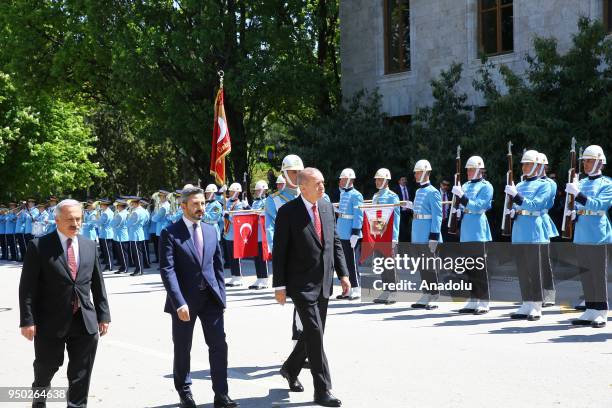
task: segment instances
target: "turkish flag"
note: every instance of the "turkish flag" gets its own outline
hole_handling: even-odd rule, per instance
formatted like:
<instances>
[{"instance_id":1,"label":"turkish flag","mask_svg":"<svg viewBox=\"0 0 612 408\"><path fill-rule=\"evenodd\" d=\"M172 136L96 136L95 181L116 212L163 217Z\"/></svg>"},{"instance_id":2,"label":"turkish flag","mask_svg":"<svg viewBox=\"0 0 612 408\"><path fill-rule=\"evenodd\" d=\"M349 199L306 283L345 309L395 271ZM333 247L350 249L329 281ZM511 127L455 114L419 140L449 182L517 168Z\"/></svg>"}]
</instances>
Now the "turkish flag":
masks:
<instances>
[{"instance_id":1,"label":"turkish flag","mask_svg":"<svg viewBox=\"0 0 612 408\"><path fill-rule=\"evenodd\" d=\"M374 250L381 253L384 256L393 257L392 246L394 212L394 207L374 207L364 209L364 220L362 229L363 235L360 262L364 261L371 256Z\"/></svg>"},{"instance_id":2,"label":"turkish flag","mask_svg":"<svg viewBox=\"0 0 612 408\"><path fill-rule=\"evenodd\" d=\"M224 92L222 86L218 92L215 100L214 113L214 124L212 136L212 141L210 167L210 174L215 176L215 180L217 184L221 185L225 184L225 156L231 152L231 140L224 108Z\"/></svg>"},{"instance_id":3,"label":"turkish flag","mask_svg":"<svg viewBox=\"0 0 612 408\"><path fill-rule=\"evenodd\" d=\"M267 238L265 222L265 217L264 215L260 215L259 225L260 224L259 232L261 235L262 249L263 259L264 261L268 261L272 259L272 255L269 251L268 243Z\"/></svg>"},{"instance_id":4,"label":"turkish flag","mask_svg":"<svg viewBox=\"0 0 612 408\"><path fill-rule=\"evenodd\" d=\"M233 215L234 239L234 257L235 259L255 257L258 255L258 237L257 233L258 229L258 214L245 214Z\"/></svg>"}]
</instances>

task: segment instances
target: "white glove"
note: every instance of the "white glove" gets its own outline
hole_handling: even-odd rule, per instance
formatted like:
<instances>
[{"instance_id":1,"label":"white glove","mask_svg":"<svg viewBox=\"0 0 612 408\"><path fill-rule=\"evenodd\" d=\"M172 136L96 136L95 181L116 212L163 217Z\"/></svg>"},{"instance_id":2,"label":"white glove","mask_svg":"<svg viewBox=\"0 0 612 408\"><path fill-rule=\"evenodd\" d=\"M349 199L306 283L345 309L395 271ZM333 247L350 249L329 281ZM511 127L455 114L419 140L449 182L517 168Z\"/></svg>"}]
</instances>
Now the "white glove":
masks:
<instances>
[{"instance_id":1,"label":"white glove","mask_svg":"<svg viewBox=\"0 0 612 408\"><path fill-rule=\"evenodd\" d=\"M429 240L428 245L431 252L431 253L435 253L438 243L438 241L436 240Z\"/></svg>"},{"instance_id":2,"label":"white glove","mask_svg":"<svg viewBox=\"0 0 612 408\"><path fill-rule=\"evenodd\" d=\"M567 183L566 186L565 191L569 194L576 196L581 192L577 183Z\"/></svg>"},{"instance_id":3,"label":"white glove","mask_svg":"<svg viewBox=\"0 0 612 408\"><path fill-rule=\"evenodd\" d=\"M518 192L514 184L510 185L506 185L505 189L504 190L505 193L513 197L515 197L518 193Z\"/></svg>"},{"instance_id":4,"label":"white glove","mask_svg":"<svg viewBox=\"0 0 612 408\"><path fill-rule=\"evenodd\" d=\"M565 212L565 216L567 217L570 216L572 221L574 221L576 218L576 211L574 210L568 210Z\"/></svg>"},{"instance_id":5,"label":"white glove","mask_svg":"<svg viewBox=\"0 0 612 408\"><path fill-rule=\"evenodd\" d=\"M401 207L405 209L410 209L412 210L414 206L414 203L411 201L407 201L406 204L402 205Z\"/></svg>"},{"instance_id":6,"label":"white glove","mask_svg":"<svg viewBox=\"0 0 612 408\"><path fill-rule=\"evenodd\" d=\"M509 209L505 208L504 211L504 215L510 215L510 218L514 218L515 216L515 209Z\"/></svg>"},{"instance_id":7,"label":"white glove","mask_svg":"<svg viewBox=\"0 0 612 408\"><path fill-rule=\"evenodd\" d=\"M355 235L351 235L350 239L349 239L351 247L351 248L355 248L358 242L359 238L359 236Z\"/></svg>"},{"instance_id":8,"label":"white glove","mask_svg":"<svg viewBox=\"0 0 612 408\"><path fill-rule=\"evenodd\" d=\"M244 198L242 202L242 204L244 207L248 207L249 205L248 199L246 198Z\"/></svg>"},{"instance_id":9,"label":"white glove","mask_svg":"<svg viewBox=\"0 0 612 408\"><path fill-rule=\"evenodd\" d=\"M462 213L461 209L456 209L456 213L457 213L456 215L457 219L460 219L462 215Z\"/></svg>"},{"instance_id":10,"label":"white glove","mask_svg":"<svg viewBox=\"0 0 612 408\"><path fill-rule=\"evenodd\" d=\"M453 194L460 198L464 195L464 192L461 186L457 185L455 185L454 187L453 185L452 192Z\"/></svg>"}]
</instances>

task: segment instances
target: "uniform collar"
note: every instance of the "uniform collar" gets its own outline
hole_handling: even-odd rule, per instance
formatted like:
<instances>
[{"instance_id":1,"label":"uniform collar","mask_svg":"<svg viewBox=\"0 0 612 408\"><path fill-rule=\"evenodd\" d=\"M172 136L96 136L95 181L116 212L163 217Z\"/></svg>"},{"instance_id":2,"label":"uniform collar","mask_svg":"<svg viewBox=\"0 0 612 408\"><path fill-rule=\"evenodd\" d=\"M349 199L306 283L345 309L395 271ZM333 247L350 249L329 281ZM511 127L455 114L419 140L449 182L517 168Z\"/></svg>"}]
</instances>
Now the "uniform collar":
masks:
<instances>
[{"instance_id":1,"label":"uniform collar","mask_svg":"<svg viewBox=\"0 0 612 408\"><path fill-rule=\"evenodd\" d=\"M470 183L475 183L480 182L484 179L482 177L477 179L471 180L470 179Z\"/></svg>"},{"instance_id":2,"label":"uniform collar","mask_svg":"<svg viewBox=\"0 0 612 408\"><path fill-rule=\"evenodd\" d=\"M591 180L594 180L602 177L602 176L601 172L600 174L593 176L589 176L587 177Z\"/></svg>"},{"instance_id":3,"label":"uniform collar","mask_svg":"<svg viewBox=\"0 0 612 408\"><path fill-rule=\"evenodd\" d=\"M431 185L431 183L429 182L424 182L426 183L421 183L420 186L420 188L425 188Z\"/></svg>"},{"instance_id":4,"label":"uniform collar","mask_svg":"<svg viewBox=\"0 0 612 408\"><path fill-rule=\"evenodd\" d=\"M347 188L342 188L342 191L347 192L351 191L351 189L352 191L354 187L351 187Z\"/></svg>"},{"instance_id":5,"label":"uniform collar","mask_svg":"<svg viewBox=\"0 0 612 408\"><path fill-rule=\"evenodd\" d=\"M524 181L530 182L538 179L540 177L536 176L532 176L534 177L525 178Z\"/></svg>"}]
</instances>

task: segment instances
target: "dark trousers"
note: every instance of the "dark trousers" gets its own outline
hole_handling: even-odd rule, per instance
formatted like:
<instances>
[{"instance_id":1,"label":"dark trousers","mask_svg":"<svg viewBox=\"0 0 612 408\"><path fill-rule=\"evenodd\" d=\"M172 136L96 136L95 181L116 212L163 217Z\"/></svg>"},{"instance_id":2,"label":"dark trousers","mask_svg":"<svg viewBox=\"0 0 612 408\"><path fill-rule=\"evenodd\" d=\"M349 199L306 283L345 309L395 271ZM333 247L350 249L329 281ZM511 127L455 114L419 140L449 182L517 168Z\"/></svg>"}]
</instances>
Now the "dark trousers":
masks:
<instances>
[{"instance_id":1,"label":"dark trousers","mask_svg":"<svg viewBox=\"0 0 612 408\"><path fill-rule=\"evenodd\" d=\"M8 260L8 252L7 239L5 234L0 234L0 241L1 259L4 260Z\"/></svg>"},{"instance_id":2,"label":"dark trousers","mask_svg":"<svg viewBox=\"0 0 612 408\"><path fill-rule=\"evenodd\" d=\"M254 258L255 267L256 273L257 278L262 279L268 278L268 262L263 260L263 252L262 243L258 241L258 256Z\"/></svg>"},{"instance_id":3,"label":"dark trousers","mask_svg":"<svg viewBox=\"0 0 612 408\"><path fill-rule=\"evenodd\" d=\"M472 289L470 294L471 298L488 301L490 297L489 292L489 286L488 273L486 259L486 244L483 242L463 242L461 245L461 256L474 259L479 258L484 258L484 268L478 269L479 265L476 263L469 268L466 267L465 273L472 285Z\"/></svg>"},{"instance_id":4,"label":"dark trousers","mask_svg":"<svg viewBox=\"0 0 612 408\"><path fill-rule=\"evenodd\" d=\"M230 263L229 262L232 257L230 255L228 251L227 242L223 236L223 226L221 226L221 241L220 245L223 253L224 264L224 268L228 268L230 267Z\"/></svg>"},{"instance_id":5,"label":"dark trousers","mask_svg":"<svg viewBox=\"0 0 612 408\"><path fill-rule=\"evenodd\" d=\"M113 240L100 238L99 240L101 253L102 262L106 267L109 271L113 269L112 256L112 248Z\"/></svg>"},{"instance_id":6,"label":"dark trousers","mask_svg":"<svg viewBox=\"0 0 612 408\"><path fill-rule=\"evenodd\" d=\"M17 245L16 241L15 234L6 234L5 236L8 248L8 255L10 260L15 261L17 260Z\"/></svg>"},{"instance_id":7,"label":"dark trousers","mask_svg":"<svg viewBox=\"0 0 612 408\"><path fill-rule=\"evenodd\" d=\"M541 274L544 301L554 303L554 293L555 289L554 282L551 259L550 254L550 244L541 244L540 248Z\"/></svg>"},{"instance_id":8,"label":"dark trousers","mask_svg":"<svg viewBox=\"0 0 612 408\"><path fill-rule=\"evenodd\" d=\"M312 302L292 299L303 326L303 332L296 345L283 366L284 368L292 378L298 376L307 357L309 361L311 373L313 378L315 393L322 393L332 388L331 379L328 363L323 346L323 339L328 303L329 300L320 295L318 299Z\"/></svg>"},{"instance_id":9,"label":"dark trousers","mask_svg":"<svg viewBox=\"0 0 612 408\"><path fill-rule=\"evenodd\" d=\"M144 240L146 241L140 241L138 242L142 242L143 256L144 267L146 268L150 268L151 266L150 255L149 240Z\"/></svg>"},{"instance_id":10,"label":"dark trousers","mask_svg":"<svg viewBox=\"0 0 612 408\"><path fill-rule=\"evenodd\" d=\"M30 244L28 243L34 239L34 238L33 234L29 233L25 233L27 234L24 234L25 244L26 249L27 249L27 245ZM22 255L25 255L25 251L24 254Z\"/></svg>"},{"instance_id":11,"label":"dark trousers","mask_svg":"<svg viewBox=\"0 0 612 408\"><path fill-rule=\"evenodd\" d=\"M25 237L23 233L18 233L20 234L15 234L16 236L18 246L19 250L19 255L17 259L21 262L24 258L26 251L26 244Z\"/></svg>"},{"instance_id":12,"label":"dark trousers","mask_svg":"<svg viewBox=\"0 0 612 408\"><path fill-rule=\"evenodd\" d=\"M129 246L129 242L123 242L113 241L114 248L119 265L119 271L124 272L128 271L128 262Z\"/></svg>"},{"instance_id":13,"label":"dark trousers","mask_svg":"<svg viewBox=\"0 0 612 408\"><path fill-rule=\"evenodd\" d=\"M433 284L437 284L439 283L437 267L437 263L434 257L438 258L438 254L432 254L427 244L414 244L410 246L409 254L413 257L420 257L424 255L424 259L428 259L419 271L421 281L427 282L429 288ZM439 290L435 289L423 289L422 292L426 294L435 295L439 295ZM421 286L420 282L416 285Z\"/></svg>"},{"instance_id":14,"label":"dark trousers","mask_svg":"<svg viewBox=\"0 0 612 408\"><path fill-rule=\"evenodd\" d=\"M360 275L357 262L359 258L360 254L360 247L361 243L359 240L355 248L352 248L350 244L350 240L340 240L343 248L344 255L349 273L349 279L352 287L360 287Z\"/></svg>"},{"instance_id":15,"label":"dark trousers","mask_svg":"<svg viewBox=\"0 0 612 408\"><path fill-rule=\"evenodd\" d=\"M540 254L541 254L540 244L513 244L513 250L516 261L517 269L522 300L525 301L542 302L543 298L542 293L542 279Z\"/></svg>"},{"instance_id":16,"label":"dark trousers","mask_svg":"<svg viewBox=\"0 0 612 408\"><path fill-rule=\"evenodd\" d=\"M400 212L400 218L399 237L399 242L407 243L411 241L411 214L409 210L402 209Z\"/></svg>"},{"instance_id":17,"label":"dark trousers","mask_svg":"<svg viewBox=\"0 0 612 408\"><path fill-rule=\"evenodd\" d=\"M136 269L133 271L139 273L144 271L144 241L129 241L129 246L130 264Z\"/></svg>"},{"instance_id":18,"label":"dark trousers","mask_svg":"<svg viewBox=\"0 0 612 408\"><path fill-rule=\"evenodd\" d=\"M607 277L607 245L577 245L578 262L580 269L580 277L583 288L586 305L587 309L602 310L608 310Z\"/></svg>"},{"instance_id":19,"label":"dark trousers","mask_svg":"<svg viewBox=\"0 0 612 408\"><path fill-rule=\"evenodd\" d=\"M242 277L241 270L240 259L234 258L234 252L233 248L234 242L233 240L226 240L226 252L229 258L228 257L229 266L231 271L231 275L235 277Z\"/></svg>"},{"instance_id":20,"label":"dark trousers","mask_svg":"<svg viewBox=\"0 0 612 408\"><path fill-rule=\"evenodd\" d=\"M171 313L172 319L172 336L174 347L174 355L173 374L175 388L180 395L184 395L189 392L192 381L190 373L190 354L196 317L200 319L205 339L209 352L210 375L212 380L214 394L228 394L227 373L227 354L228 350L225 338L223 308L210 292L211 288L202 291L201 303L195 306L190 304L190 321L184 322L179 319L176 312Z\"/></svg>"},{"instance_id":21,"label":"dark trousers","mask_svg":"<svg viewBox=\"0 0 612 408\"><path fill-rule=\"evenodd\" d=\"M48 388L54 375L63 364L64 358L64 349L66 348L69 360L67 369L68 385L68 407L86 407L91 374L96 353L99 334L89 334L85 327L80 309L73 317L70 328L65 337L61 338L38 335L34 337L35 358L34 363L34 380L32 387Z\"/></svg>"},{"instance_id":22,"label":"dark trousers","mask_svg":"<svg viewBox=\"0 0 612 408\"><path fill-rule=\"evenodd\" d=\"M158 248L159 242L159 238L156 234L152 234L150 239L153 245L155 257L155 259L154 263L159 263L159 246Z\"/></svg>"}]
</instances>

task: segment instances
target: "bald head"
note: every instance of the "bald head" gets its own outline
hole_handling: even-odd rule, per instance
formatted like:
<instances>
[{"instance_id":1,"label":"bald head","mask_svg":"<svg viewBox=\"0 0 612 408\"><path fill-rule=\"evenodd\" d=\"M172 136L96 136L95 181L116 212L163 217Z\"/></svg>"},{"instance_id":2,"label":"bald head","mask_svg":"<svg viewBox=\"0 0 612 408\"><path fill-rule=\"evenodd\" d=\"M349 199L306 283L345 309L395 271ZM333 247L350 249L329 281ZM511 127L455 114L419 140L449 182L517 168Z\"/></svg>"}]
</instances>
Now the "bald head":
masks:
<instances>
[{"instance_id":1,"label":"bald head","mask_svg":"<svg viewBox=\"0 0 612 408\"><path fill-rule=\"evenodd\" d=\"M324 178L322 174L317 168L308 167L298 173L298 183L301 193L307 201L313 203L322 198L325 191L324 182Z\"/></svg>"}]
</instances>

